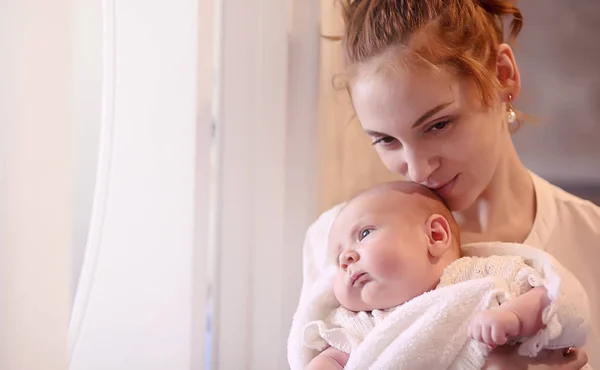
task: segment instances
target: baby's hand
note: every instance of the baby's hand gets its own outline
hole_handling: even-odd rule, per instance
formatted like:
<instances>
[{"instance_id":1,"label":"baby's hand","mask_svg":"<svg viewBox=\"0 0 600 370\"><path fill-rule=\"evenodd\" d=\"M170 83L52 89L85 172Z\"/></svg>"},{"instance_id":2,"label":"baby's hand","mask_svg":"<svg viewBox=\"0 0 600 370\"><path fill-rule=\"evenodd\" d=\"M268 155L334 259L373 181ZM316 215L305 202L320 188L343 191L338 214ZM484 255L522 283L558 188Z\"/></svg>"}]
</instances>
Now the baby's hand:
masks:
<instances>
[{"instance_id":1,"label":"baby's hand","mask_svg":"<svg viewBox=\"0 0 600 370\"><path fill-rule=\"evenodd\" d=\"M519 318L515 313L510 310L499 308L482 311L476 313L471 320L468 330L469 335L472 339L489 345L493 347L506 344L509 338L518 336L520 333L521 323Z\"/></svg>"}]
</instances>

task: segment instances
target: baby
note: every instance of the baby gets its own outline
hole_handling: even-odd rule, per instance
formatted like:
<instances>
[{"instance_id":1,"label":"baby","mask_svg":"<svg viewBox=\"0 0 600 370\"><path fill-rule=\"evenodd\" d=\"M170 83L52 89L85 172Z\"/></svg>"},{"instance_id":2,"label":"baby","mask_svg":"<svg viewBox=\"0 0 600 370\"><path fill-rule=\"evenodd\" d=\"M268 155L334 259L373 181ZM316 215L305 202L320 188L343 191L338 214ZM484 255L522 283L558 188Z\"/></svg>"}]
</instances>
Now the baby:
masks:
<instances>
[{"instance_id":1,"label":"baby","mask_svg":"<svg viewBox=\"0 0 600 370\"><path fill-rule=\"evenodd\" d=\"M475 279L495 276L507 281L514 295L492 308L479 310L470 317L467 332L470 341L488 349L538 333L548 324L543 321L544 311L551 303L547 289L539 281L543 280L542 274L519 256L461 257L461 246L458 228L450 212L440 200L426 188L407 182L394 182L381 185L363 192L352 199L343 207L330 229L329 246L333 259L338 266L333 283L334 296L342 305L325 320L319 322L317 331L328 346L308 364L307 369L343 369L348 361L351 351L358 343L336 346L340 337L339 329L346 330L342 336L359 343L376 324L396 308L427 292ZM353 325L364 330L351 329Z\"/></svg>"}]
</instances>

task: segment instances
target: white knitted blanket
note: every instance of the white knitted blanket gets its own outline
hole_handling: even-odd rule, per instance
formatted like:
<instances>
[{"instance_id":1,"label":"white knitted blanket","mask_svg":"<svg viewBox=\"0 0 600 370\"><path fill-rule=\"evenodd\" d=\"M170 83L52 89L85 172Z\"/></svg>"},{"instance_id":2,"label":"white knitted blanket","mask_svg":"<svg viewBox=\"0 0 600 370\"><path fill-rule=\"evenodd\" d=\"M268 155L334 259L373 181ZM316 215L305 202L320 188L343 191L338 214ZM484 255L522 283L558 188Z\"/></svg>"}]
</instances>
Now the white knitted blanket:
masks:
<instances>
[{"instance_id":1,"label":"white knitted blanket","mask_svg":"<svg viewBox=\"0 0 600 370\"><path fill-rule=\"evenodd\" d=\"M494 305L495 292L500 292L508 288L501 279L490 278L469 281L431 291L420 296L389 312L376 312L372 315L362 312L356 314L342 308L334 311L332 320L319 320L309 323L305 328L305 344L310 347L321 350L331 345L351 354L345 369L421 369L436 370L455 369L472 370L481 368L487 351L484 346L469 340L467 335L468 317L474 312ZM344 325L344 327L328 326L329 323Z\"/></svg>"},{"instance_id":2,"label":"white knitted blanket","mask_svg":"<svg viewBox=\"0 0 600 370\"><path fill-rule=\"evenodd\" d=\"M330 345L351 354L346 369L480 369L484 362L487 348L467 338L467 328L470 316L479 310L492 307L513 296L519 291L519 279L491 276L479 278L478 273L462 275L453 273L443 278L439 288L416 298L392 310L374 312L370 315L366 313L354 313L340 308L333 295L331 278L336 269L332 268L326 271L303 297L295 316L288 343L288 357L292 370L301 369L321 350ZM526 281L532 286L542 285L546 287L553 302L544 312L543 320L548 326L533 338L525 338L520 348L521 354L533 356L543 348L558 348L583 345L588 329L589 309L585 293L576 279L550 256L539 250L518 244L494 243L465 246L464 253L471 256L521 255L535 273L521 274L520 282ZM502 276L502 271L493 273Z\"/></svg>"}]
</instances>

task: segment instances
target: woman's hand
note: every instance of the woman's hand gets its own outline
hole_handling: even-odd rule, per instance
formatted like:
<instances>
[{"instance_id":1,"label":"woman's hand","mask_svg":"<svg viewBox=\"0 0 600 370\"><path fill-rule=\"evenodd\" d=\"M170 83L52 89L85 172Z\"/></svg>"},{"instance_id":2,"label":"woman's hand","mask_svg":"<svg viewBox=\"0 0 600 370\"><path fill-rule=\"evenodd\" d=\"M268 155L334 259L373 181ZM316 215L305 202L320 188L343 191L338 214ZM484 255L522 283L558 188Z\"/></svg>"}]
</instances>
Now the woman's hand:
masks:
<instances>
[{"instance_id":1,"label":"woman's hand","mask_svg":"<svg viewBox=\"0 0 600 370\"><path fill-rule=\"evenodd\" d=\"M490 353L483 369L486 370L572 370L580 370L587 364L588 360L587 354L582 350L573 349L567 355L565 350L543 351L535 358L531 358L518 355L516 346L504 346L497 348Z\"/></svg>"}]
</instances>

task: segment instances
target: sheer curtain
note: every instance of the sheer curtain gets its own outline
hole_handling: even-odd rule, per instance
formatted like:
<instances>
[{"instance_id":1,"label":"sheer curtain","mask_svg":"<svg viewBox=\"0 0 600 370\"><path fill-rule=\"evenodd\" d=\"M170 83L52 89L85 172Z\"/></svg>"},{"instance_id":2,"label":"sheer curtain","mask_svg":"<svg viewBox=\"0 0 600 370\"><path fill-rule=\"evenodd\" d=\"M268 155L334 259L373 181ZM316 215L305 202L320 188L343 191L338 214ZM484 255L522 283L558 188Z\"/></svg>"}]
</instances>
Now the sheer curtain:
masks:
<instances>
[{"instance_id":1,"label":"sheer curtain","mask_svg":"<svg viewBox=\"0 0 600 370\"><path fill-rule=\"evenodd\" d=\"M70 370L118 369L160 369L189 370L203 353L201 332L204 319L204 298L197 296L196 286L206 286L204 266L197 268L195 261L208 250L206 232L196 234L197 227L206 229L208 206L207 179L196 173L207 173L210 129L206 122L198 122L197 108L199 9L197 0L184 0L169 2L104 0L102 9L103 35L102 125L96 184L90 228L69 330Z\"/></svg>"},{"instance_id":2,"label":"sheer curtain","mask_svg":"<svg viewBox=\"0 0 600 370\"><path fill-rule=\"evenodd\" d=\"M103 0L103 83L102 134L92 219L69 332L71 370L118 369L275 369L287 367L285 343L301 285L302 244L305 230L316 215L316 139L318 54L319 49L318 4L306 1L256 0L183 0L163 2Z\"/></svg>"},{"instance_id":3,"label":"sheer curtain","mask_svg":"<svg viewBox=\"0 0 600 370\"><path fill-rule=\"evenodd\" d=\"M217 122L219 157L219 214L216 231L217 269L215 279L215 335L214 363L218 369L287 369L286 340L301 286L302 245L306 229L315 216L316 196L316 142L319 15L318 3L304 0L232 0L222 2L219 100Z\"/></svg>"}]
</instances>

